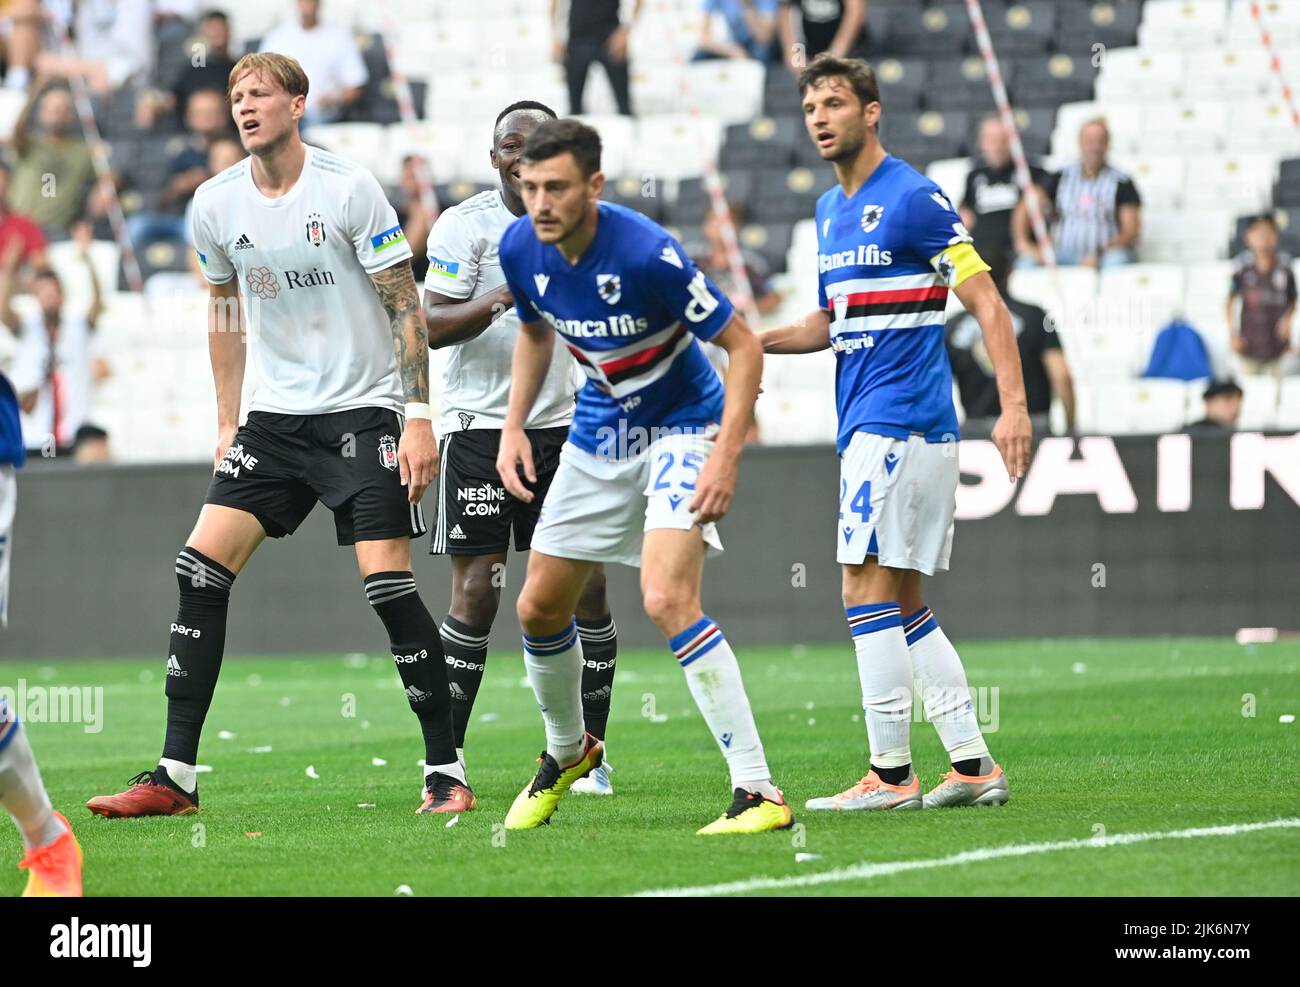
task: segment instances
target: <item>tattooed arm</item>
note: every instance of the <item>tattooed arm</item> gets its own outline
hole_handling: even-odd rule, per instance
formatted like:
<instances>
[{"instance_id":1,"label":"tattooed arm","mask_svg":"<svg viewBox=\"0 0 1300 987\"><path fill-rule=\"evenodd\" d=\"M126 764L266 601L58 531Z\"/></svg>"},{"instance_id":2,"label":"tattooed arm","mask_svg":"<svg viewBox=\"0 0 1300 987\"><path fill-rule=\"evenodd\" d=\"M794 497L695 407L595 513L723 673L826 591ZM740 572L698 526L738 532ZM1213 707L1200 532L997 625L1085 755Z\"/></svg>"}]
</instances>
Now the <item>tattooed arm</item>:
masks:
<instances>
[{"instance_id":1,"label":"tattooed arm","mask_svg":"<svg viewBox=\"0 0 1300 987\"><path fill-rule=\"evenodd\" d=\"M389 319L398 370L407 404L429 404L429 386L428 330L410 262L403 261L370 275L370 280ZM437 449L430 418L408 417L399 445L398 458L402 484L408 485L408 500L417 504L438 472Z\"/></svg>"}]
</instances>

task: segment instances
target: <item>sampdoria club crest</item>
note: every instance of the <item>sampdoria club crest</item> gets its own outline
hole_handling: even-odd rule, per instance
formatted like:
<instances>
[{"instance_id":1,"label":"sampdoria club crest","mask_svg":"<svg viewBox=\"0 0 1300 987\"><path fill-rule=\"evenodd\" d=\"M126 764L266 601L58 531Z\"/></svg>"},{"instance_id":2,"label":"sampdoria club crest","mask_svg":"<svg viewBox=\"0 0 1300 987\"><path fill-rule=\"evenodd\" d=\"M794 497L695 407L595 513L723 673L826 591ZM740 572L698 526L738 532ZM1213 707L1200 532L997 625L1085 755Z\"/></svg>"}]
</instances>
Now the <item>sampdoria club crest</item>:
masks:
<instances>
[{"instance_id":1,"label":"sampdoria club crest","mask_svg":"<svg viewBox=\"0 0 1300 987\"><path fill-rule=\"evenodd\" d=\"M597 274L598 293L602 300L611 305L617 304L621 297L621 279L619 275Z\"/></svg>"}]
</instances>

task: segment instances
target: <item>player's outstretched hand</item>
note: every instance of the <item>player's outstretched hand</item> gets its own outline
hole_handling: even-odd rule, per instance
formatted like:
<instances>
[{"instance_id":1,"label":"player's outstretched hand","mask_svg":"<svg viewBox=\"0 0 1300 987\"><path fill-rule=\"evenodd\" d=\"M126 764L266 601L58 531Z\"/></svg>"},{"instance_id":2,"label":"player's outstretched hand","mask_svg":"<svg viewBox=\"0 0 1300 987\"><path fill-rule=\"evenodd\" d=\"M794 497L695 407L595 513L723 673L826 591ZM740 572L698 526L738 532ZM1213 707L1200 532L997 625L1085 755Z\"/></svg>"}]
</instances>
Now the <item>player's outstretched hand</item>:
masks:
<instances>
[{"instance_id":1,"label":"player's outstretched hand","mask_svg":"<svg viewBox=\"0 0 1300 987\"><path fill-rule=\"evenodd\" d=\"M531 503L534 499L534 494L525 486L520 477L520 468L528 482L535 484L537 479L529 441L523 429L515 428L502 430L496 466L503 485L511 495L526 503Z\"/></svg>"},{"instance_id":2,"label":"player's outstretched hand","mask_svg":"<svg viewBox=\"0 0 1300 987\"><path fill-rule=\"evenodd\" d=\"M418 504L426 490L436 476L438 468L437 444L433 434L432 423L429 419L408 419L399 442L398 455L399 472L402 484L408 487L408 502Z\"/></svg>"},{"instance_id":3,"label":"player's outstretched hand","mask_svg":"<svg viewBox=\"0 0 1300 987\"><path fill-rule=\"evenodd\" d=\"M1004 461L1011 483L1023 477L1028 469L1032 436L1032 428L1027 410L1022 407L1009 410L1004 410L996 423L992 433L992 438Z\"/></svg>"},{"instance_id":4,"label":"player's outstretched hand","mask_svg":"<svg viewBox=\"0 0 1300 987\"><path fill-rule=\"evenodd\" d=\"M714 453L707 461L701 470L697 481L696 492L690 506L690 511L698 514L698 523L704 524L719 520L728 510L734 495L737 473L736 463Z\"/></svg>"},{"instance_id":5,"label":"player's outstretched hand","mask_svg":"<svg viewBox=\"0 0 1300 987\"><path fill-rule=\"evenodd\" d=\"M219 429L219 436L214 456L213 469L213 473L215 474L228 449L235 439L237 432L237 426L234 425Z\"/></svg>"}]
</instances>

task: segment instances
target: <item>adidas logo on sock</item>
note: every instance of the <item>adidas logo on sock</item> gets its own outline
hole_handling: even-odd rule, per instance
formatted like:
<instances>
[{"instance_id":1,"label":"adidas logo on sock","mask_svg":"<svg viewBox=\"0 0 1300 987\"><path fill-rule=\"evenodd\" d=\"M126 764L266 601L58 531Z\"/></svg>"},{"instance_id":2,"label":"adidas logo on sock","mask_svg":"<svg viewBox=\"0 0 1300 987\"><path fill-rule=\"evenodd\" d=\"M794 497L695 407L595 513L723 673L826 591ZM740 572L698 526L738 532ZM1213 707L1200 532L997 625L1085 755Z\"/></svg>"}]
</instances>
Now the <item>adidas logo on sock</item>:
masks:
<instances>
[{"instance_id":1,"label":"adidas logo on sock","mask_svg":"<svg viewBox=\"0 0 1300 987\"><path fill-rule=\"evenodd\" d=\"M456 682L449 682L449 689L451 698L464 701L468 700L468 697L464 690Z\"/></svg>"},{"instance_id":2,"label":"adidas logo on sock","mask_svg":"<svg viewBox=\"0 0 1300 987\"><path fill-rule=\"evenodd\" d=\"M241 234L234 246L234 250L250 249L254 247L253 243L246 234Z\"/></svg>"},{"instance_id":3,"label":"adidas logo on sock","mask_svg":"<svg viewBox=\"0 0 1300 987\"><path fill-rule=\"evenodd\" d=\"M449 538L465 540L467 537L461 528L459 524L455 524L449 533Z\"/></svg>"},{"instance_id":4,"label":"adidas logo on sock","mask_svg":"<svg viewBox=\"0 0 1300 987\"><path fill-rule=\"evenodd\" d=\"M183 670L176 656L170 655L167 664L167 675L171 677L188 677L188 672Z\"/></svg>"},{"instance_id":5,"label":"adidas logo on sock","mask_svg":"<svg viewBox=\"0 0 1300 987\"><path fill-rule=\"evenodd\" d=\"M413 685L407 687L405 691L410 702L420 702L431 697L432 693L424 691Z\"/></svg>"}]
</instances>

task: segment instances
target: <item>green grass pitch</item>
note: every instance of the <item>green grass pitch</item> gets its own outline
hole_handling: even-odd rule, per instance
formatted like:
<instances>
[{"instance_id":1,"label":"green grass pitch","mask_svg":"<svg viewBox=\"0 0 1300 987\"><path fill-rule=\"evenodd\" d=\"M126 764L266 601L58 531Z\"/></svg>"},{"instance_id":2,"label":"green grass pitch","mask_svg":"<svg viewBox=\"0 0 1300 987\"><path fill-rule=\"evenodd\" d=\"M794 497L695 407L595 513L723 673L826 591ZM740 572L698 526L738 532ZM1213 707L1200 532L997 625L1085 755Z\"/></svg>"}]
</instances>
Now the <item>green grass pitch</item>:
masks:
<instances>
[{"instance_id":1,"label":"green grass pitch","mask_svg":"<svg viewBox=\"0 0 1300 987\"><path fill-rule=\"evenodd\" d=\"M621 655L608 738L616 793L611 799L568 795L548 828L507 835L499 825L512 798L531 776L544 736L518 654L492 653L468 738L467 759L480 807L448 827L446 817L417 817L422 746L388 656L227 659L199 756L213 771L199 776L203 810L198 816L123 821L91 818L82 805L89 796L121 790L131 775L154 765L165 724L161 660L0 664L0 685L103 687L103 729L91 735L79 724L29 722L27 727L54 802L73 822L85 851L88 895L392 895L404 884L416 895L613 895L766 878L800 878L861 864L935 860L968 850L1300 818L1300 725L1279 718L1300 712L1300 641L1242 647L1228 640L1198 640L980 642L961 648L989 726L994 755L1008 771L1014 797L1007 807L839 816L802 811L804 799L842 789L865 771L865 741L851 646L741 648L740 659L770 763L802 826L793 831L736 838L695 837L731 800L723 763L669 654L645 651ZM839 895L1293 895L1300 886L1300 828L1276 828L1211 837L1072 848L760 891ZM921 722L912 729L915 765L927 789L948 766L933 728ZM16 829L0 824L0 895L21 892Z\"/></svg>"}]
</instances>

